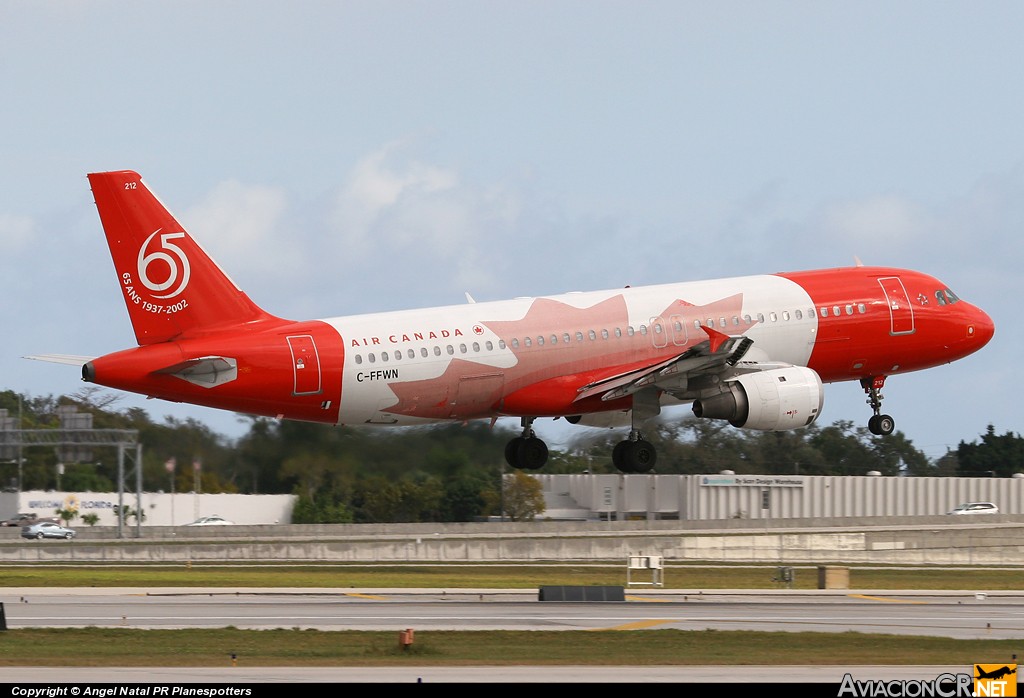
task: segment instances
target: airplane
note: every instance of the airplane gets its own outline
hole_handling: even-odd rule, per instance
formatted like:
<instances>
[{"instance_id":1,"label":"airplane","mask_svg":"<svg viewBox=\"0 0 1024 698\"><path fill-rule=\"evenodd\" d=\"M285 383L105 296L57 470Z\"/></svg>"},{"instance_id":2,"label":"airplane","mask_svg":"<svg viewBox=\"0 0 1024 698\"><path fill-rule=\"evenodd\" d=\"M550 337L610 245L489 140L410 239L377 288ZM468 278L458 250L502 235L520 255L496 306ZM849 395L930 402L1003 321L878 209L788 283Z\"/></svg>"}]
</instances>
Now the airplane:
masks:
<instances>
[{"instance_id":1,"label":"airplane","mask_svg":"<svg viewBox=\"0 0 1024 698\"><path fill-rule=\"evenodd\" d=\"M981 668L981 665L975 665L976 674L974 678L979 679L1000 679L1008 675L1016 673L1016 666L1011 667L1006 665L991 671L986 671Z\"/></svg>"},{"instance_id":2,"label":"airplane","mask_svg":"<svg viewBox=\"0 0 1024 698\"><path fill-rule=\"evenodd\" d=\"M887 377L950 363L978 351L994 336L994 324L987 314L929 274L901 268L856 266L479 302L429 308L294 321L271 315L240 290L165 207L135 171L92 172L88 177L138 346L99 357L40 355L26 358L81 364L82 381L161 399L275 418L343 425L412 425L519 417L522 433L509 441L503 456L512 468L535 471L547 462L549 448L533 429L536 419L554 418L585 426L629 427L627 436L613 447L612 462L622 473L645 473L655 468L657 452L640 430L668 406L688 404L697 418L725 421L740 429L779 431L806 427L819 419L824 403L824 383L859 380L871 409L869 432L882 436L893 433L895 420L880 410Z\"/></svg>"}]
</instances>

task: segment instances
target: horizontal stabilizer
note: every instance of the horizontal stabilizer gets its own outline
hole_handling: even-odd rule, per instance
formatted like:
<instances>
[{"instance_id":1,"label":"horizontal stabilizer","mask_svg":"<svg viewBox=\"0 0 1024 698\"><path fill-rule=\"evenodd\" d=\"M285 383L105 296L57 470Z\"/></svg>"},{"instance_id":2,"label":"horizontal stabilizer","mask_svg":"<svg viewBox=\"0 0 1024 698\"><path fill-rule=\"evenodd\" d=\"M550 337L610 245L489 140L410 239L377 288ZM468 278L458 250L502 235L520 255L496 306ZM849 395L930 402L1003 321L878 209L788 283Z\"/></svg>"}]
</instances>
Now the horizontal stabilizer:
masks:
<instances>
[{"instance_id":1,"label":"horizontal stabilizer","mask_svg":"<svg viewBox=\"0 0 1024 698\"><path fill-rule=\"evenodd\" d=\"M22 357L22 358L47 362L51 363L55 363L81 366L97 357L60 354L42 354L40 355L31 355Z\"/></svg>"}]
</instances>

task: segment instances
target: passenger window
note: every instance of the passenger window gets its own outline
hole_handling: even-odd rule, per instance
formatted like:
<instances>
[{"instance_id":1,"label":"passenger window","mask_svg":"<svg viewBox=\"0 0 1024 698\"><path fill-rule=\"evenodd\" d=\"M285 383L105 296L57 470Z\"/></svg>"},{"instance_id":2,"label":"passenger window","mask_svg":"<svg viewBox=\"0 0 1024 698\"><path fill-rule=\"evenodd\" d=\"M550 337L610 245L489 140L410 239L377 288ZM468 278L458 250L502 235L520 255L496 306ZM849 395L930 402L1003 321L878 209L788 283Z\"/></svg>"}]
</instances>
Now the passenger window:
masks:
<instances>
[{"instance_id":1,"label":"passenger window","mask_svg":"<svg viewBox=\"0 0 1024 698\"><path fill-rule=\"evenodd\" d=\"M474 354L475 353L479 353L480 351L480 345L478 342L474 342L472 346Z\"/></svg>"},{"instance_id":2,"label":"passenger window","mask_svg":"<svg viewBox=\"0 0 1024 698\"><path fill-rule=\"evenodd\" d=\"M532 342L531 338L527 337L523 339L523 342L524 346L528 348L532 346Z\"/></svg>"},{"instance_id":3,"label":"passenger window","mask_svg":"<svg viewBox=\"0 0 1024 698\"><path fill-rule=\"evenodd\" d=\"M511 340L511 344L513 348L519 348L519 342L518 338L514 338Z\"/></svg>"},{"instance_id":4,"label":"passenger window","mask_svg":"<svg viewBox=\"0 0 1024 698\"><path fill-rule=\"evenodd\" d=\"M634 336L635 332L634 328L630 325L631 326L627 326L627 335L631 337Z\"/></svg>"},{"instance_id":5,"label":"passenger window","mask_svg":"<svg viewBox=\"0 0 1024 698\"><path fill-rule=\"evenodd\" d=\"M493 351L494 347L493 343L491 340L487 340L485 344L486 349L488 352Z\"/></svg>"},{"instance_id":6,"label":"passenger window","mask_svg":"<svg viewBox=\"0 0 1024 698\"><path fill-rule=\"evenodd\" d=\"M421 355L421 357L426 358L428 357L428 351L426 347L422 347L420 351Z\"/></svg>"},{"instance_id":7,"label":"passenger window","mask_svg":"<svg viewBox=\"0 0 1024 698\"><path fill-rule=\"evenodd\" d=\"M773 322L777 322L778 318L776 313L774 311L769 313L769 317L772 323Z\"/></svg>"},{"instance_id":8,"label":"passenger window","mask_svg":"<svg viewBox=\"0 0 1024 698\"><path fill-rule=\"evenodd\" d=\"M389 356L387 352L382 352L381 354L381 358L383 362L387 362L389 360Z\"/></svg>"},{"instance_id":9,"label":"passenger window","mask_svg":"<svg viewBox=\"0 0 1024 698\"><path fill-rule=\"evenodd\" d=\"M368 356L369 363L375 363L376 359L375 355L371 352Z\"/></svg>"},{"instance_id":10,"label":"passenger window","mask_svg":"<svg viewBox=\"0 0 1024 698\"><path fill-rule=\"evenodd\" d=\"M646 336L648 332L647 326L643 324L641 324L639 328L641 336Z\"/></svg>"},{"instance_id":11,"label":"passenger window","mask_svg":"<svg viewBox=\"0 0 1024 698\"><path fill-rule=\"evenodd\" d=\"M840 308L839 306L835 306L832 308L833 314L834 316L838 317L841 315Z\"/></svg>"},{"instance_id":12,"label":"passenger window","mask_svg":"<svg viewBox=\"0 0 1024 698\"><path fill-rule=\"evenodd\" d=\"M396 350L395 353L395 359L397 360L401 360L402 358L402 354L401 350Z\"/></svg>"},{"instance_id":13,"label":"passenger window","mask_svg":"<svg viewBox=\"0 0 1024 698\"><path fill-rule=\"evenodd\" d=\"M609 334L607 329L602 329L601 332L602 339L607 339L609 338Z\"/></svg>"},{"instance_id":14,"label":"passenger window","mask_svg":"<svg viewBox=\"0 0 1024 698\"><path fill-rule=\"evenodd\" d=\"M463 343L461 344L460 345L460 353L465 354L467 353L467 345Z\"/></svg>"},{"instance_id":15,"label":"passenger window","mask_svg":"<svg viewBox=\"0 0 1024 698\"><path fill-rule=\"evenodd\" d=\"M557 344L558 340L558 336L553 334L551 337L551 344Z\"/></svg>"},{"instance_id":16,"label":"passenger window","mask_svg":"<svg viewBox=\"0 0 1024 698\"><path fill-rule=\"evenodd\" d=\"M852 305L846 305L845 311L846 310L846 315L852 315L853 313L853 309Z\"/></svg>"},{"instance_id":17,"label":"passenger window","mask_svg":"<svg viewBox=\"0 0 1024 698\"><path fill-rule=\"evenodd\" d=\"M857 307L858 307L858 311L861 315L866 313L866 307L864 303L859 303Z\"/></svg>"},{"instance_id":18,"label":"passenger window","mask_svg":"<svg viewBox=\"0 0 1024 698\"><path fill-rule=\"evenodd\" d=\"M618 339L622 337L622 333L621 328L617 327L616 327L614 331L615 335ZM678 327L678 322L677 325Z\"/></svg>"},{"instance_id":19,"label":"passenger window","mask_svg":"<svg viewBox=\"0 0 1024 698\"><path fill-rule=\"evenodd\" d=\"M363 360L361 355L357 354L355 357L355 362L357 365L362 363Z\"/></svg>"},{"instance_id":20,"label":"passenger window","mask_svg":"<svg viewBox=\"0 0 1024 698\"><path fill-rule=\"evenodd\" d=\"M714 320L710 318L708 318L706 322L706 326L710 328L714 328L715 326Z\"/></svg>"},{"instance_id":21,"label":"passenger window","mask_svg":"<svg viewBox=\"0 0 1024 698\"><path fill-rule=\"evenodd\" d=\"M740 320L738 316L733 316L732 321L733 321L733 325L738 326L740 325Z\"/></svg>"},{"instance_id":22,"label":"passenger window","mask_svg":"<svg viewBox=\"0 0 1024 698\"><path fill-rule=\"evenodd\" d=\"M412 349L408 349L407 354L409 359L414 359L415 357L415 351Z\"/></svg>"},{"instance_id":23,"label":"passenger window","mask_svg":"<svg viewBox=\"0 0 1024 698\"><path fill-rule=\"evenodd\" d=\"M435 356L441 356L441 350L440 346L434 346L434 352Z\"/></svg>"},{"instance_id":24,"label":"passenger window","mask_svg":"<svg viewBox=\"0 0 1024 698\"><path fill-rule=\"evenodd\" d=\"M752 318L749 314L745 314L743 318L745 323L745 324L749 325L752 324Z\"/></svg>"},{"instance_id":25,"label":"passenger window","mask_svg":"<svg viewBox=\"0 0 1024 698\"><path fill-rule=\"evenodd\" d=\"M765 317L763 313L757 313L758 322L760 323L764 323L765 319Z\"/></svg>"},{"instance_id":26,"label":"passenger window","mask_svg":"<svg viewBox=\"0 0 1024 698\"><path fill-rule=\"evenodd\" d=\"M596 338L596 334L594 330L589 330L588 332L588 336L590 340L595 340Z\"/></svg>"},{"instance_id":27,"label":"passenger window","mask_svg":"<svg viewBox=\"0 0 1024 698\"><path fill-rule=\"evenodd\" d=\"M539 346L543 346L545 342L544 337L542 336L538 336L537 339L537 345Z\"/></svg>"},{"instance_id":28,"label":"passenger window","mask_svg":"<svg viewBox=\"0 0 1024 698\"><path fill-rule=\"evenodd\" d=\"M503 339L498 341L498 345L501 350L504 350L508 347Z\"/></svg>"},{"instance_id":29,"label":"passenger window","mask_svg":"<svg viewBox=\"0 0 1024 698\"><path fill-rule=\"evenodd\" d=\"M782 316L784 321L788 321L790 320L790 316L789 311L783 311Z\"/></svg>"},{"instance_id":30,"label":"passenger window","mask_svg":"<svg viewBox=\"0 0 1024 698\"><path fill-rule=\"evenodd\" d=\"M578 331L575 334L575 336L577 341L583 341L584 337L582 332Z\"/></svg>"},{"instance_id":31,"label":"passenger window","mask_svg":"<svg viewBox=\"0 0 1024 698\"><path fill-rule=\"evenodd\" d=\"M798 310L795 310L795 319L797 320L801 320L803 316L802 312L800 309L796 309Z\"/></svg>"},{"instance_id":32,"label":"passenger window","mask_svg":"<svg viewBox=\"0 0 1024 698\"><path fill-rule=\"evenodd\" d=\"M454 349L453 345L446 345L446 350L449 355L454 355Z\"/></svg>"},{"instance_id":33,"label":"passenger window","mask_svg":"<svg viewBox=\"0 0 1024 698\"><path fill-rule=\"evenodd\" d=\"M562 338L564 343L568 344L570 341L570 337L569 333L564 333Z\"/></svg>"},{"instance_id":34,"label":"passenger window","mask_svg":"<svg viewBox=\"0 0 1024 698\"><path fill-rule=\"evenodd\" d=\"M828 308L826 307L821 307L820 309L820 313L822 317L828 317Z\"/></svg>"}]
</instances>

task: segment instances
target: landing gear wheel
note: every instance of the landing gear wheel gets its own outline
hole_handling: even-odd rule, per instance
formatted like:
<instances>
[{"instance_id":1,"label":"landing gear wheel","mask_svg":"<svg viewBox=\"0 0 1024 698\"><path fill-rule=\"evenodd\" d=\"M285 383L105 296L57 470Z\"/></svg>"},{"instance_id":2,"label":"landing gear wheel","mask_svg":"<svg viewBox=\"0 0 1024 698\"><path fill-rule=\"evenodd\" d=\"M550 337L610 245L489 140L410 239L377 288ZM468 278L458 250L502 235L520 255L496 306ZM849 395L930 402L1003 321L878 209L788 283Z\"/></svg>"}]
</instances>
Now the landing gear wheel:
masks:
<instances>
[{"instance_id":1,"label":"landing gear wheel","mask_svg":"<svg viewBox=\"0 0 1024 698\"><path fill-rule=\"evenodd\" d=\"M652 443L639 439L634 441L626 440L619 442L613 449L613 464L623 473L647 473L654 467L657 457L656 450Z\"/></svg>"},{"instance_id":2,"label":"landing gear wheel","mask_svg":"<svg viewBox=\"0 0 1024 698\"><path fill-rule=\"evenodd\" d=\"M652 470L656 462L657 456L655 447L649 442L641 440L630 443L630 448L625 451L626 458L625 459L634 473L644 473Z\"/></svg>"},{"instance_id":3,"label":"landing gear wheel","mask_svg":"<svg viewBox=\"0 0 1024 698\"><path fill-rule=\"evenodd\" d=\"M544 466L548 458L548 449L544 441L534 436L523 438L517 450L517 458L519 468L529 470L534 470L539 469Z\"/></svg>"},{"instance_id":4,"label":"landing gear wheel","mask_svg":"<svg viewBox=\"0 0 1024 698\"><path fill-rule=\"evenodd\" d=\"M630 442L628 441L621 441L614 446L612 454L613 465L619 470L623 472L629 472L623 467L624 459L623 454Z\"/></svg>"},{"instance_id":5,"label":"landing gear wheel","mask_svg":"<svg viewBox=\"0 0 1024 698\"><path fill-rule=\"evenodd\" d=\"M888 415L875 415L870 418L868 423L869 431L876 435L886 436L892 434L895 428L894 419Z\"/></svg>"},{"instance_id":6,"label":"landing gear wheel","mask_svg":"<svg viewBox=\"0 0 1024 698\"><path fill-rule=\"evenodd\" d=\"M548 458L548 449L544 441L535 436L521 436L511 439L505 446L505 460L512 468L528 470L535 470L544 466Z\"/></svg>"},{"instance_id":7,"label":"landing gear wheel","mask_svg":"<svg viewBox=\"0 0 1024 698\"><path fill-rule=\"evenodd\" d=\"M510 467L517 468L517 461L516 457L520 443L524 440L523 437L516 437L507 442L504 453L505 461Z\"/></svg>"}]
</instances>

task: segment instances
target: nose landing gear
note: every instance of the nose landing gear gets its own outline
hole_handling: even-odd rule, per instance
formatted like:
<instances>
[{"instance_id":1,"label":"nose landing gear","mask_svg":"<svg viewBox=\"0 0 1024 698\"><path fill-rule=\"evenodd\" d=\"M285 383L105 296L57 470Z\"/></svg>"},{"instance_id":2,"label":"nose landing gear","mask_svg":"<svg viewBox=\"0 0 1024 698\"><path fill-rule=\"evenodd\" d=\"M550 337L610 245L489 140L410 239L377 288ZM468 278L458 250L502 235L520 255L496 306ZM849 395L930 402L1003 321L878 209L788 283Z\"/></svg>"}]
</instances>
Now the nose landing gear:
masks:
<instances>
[{"instance_id":1,"label":"nose landing gear","mask_svg":"<svg viewBox=\"0 0 1024 698\"><path fill-rule=\"evenodd\" d=\"M894 419L889 415L881 414L881 402L883 398L881 391L887 376L876 376L861 379L861 386L868 395L867 403L872 407L873 415L868 422L868 429L872 434L884 436L892 434L895 428Z\"/></svg>"}]
</instances>

